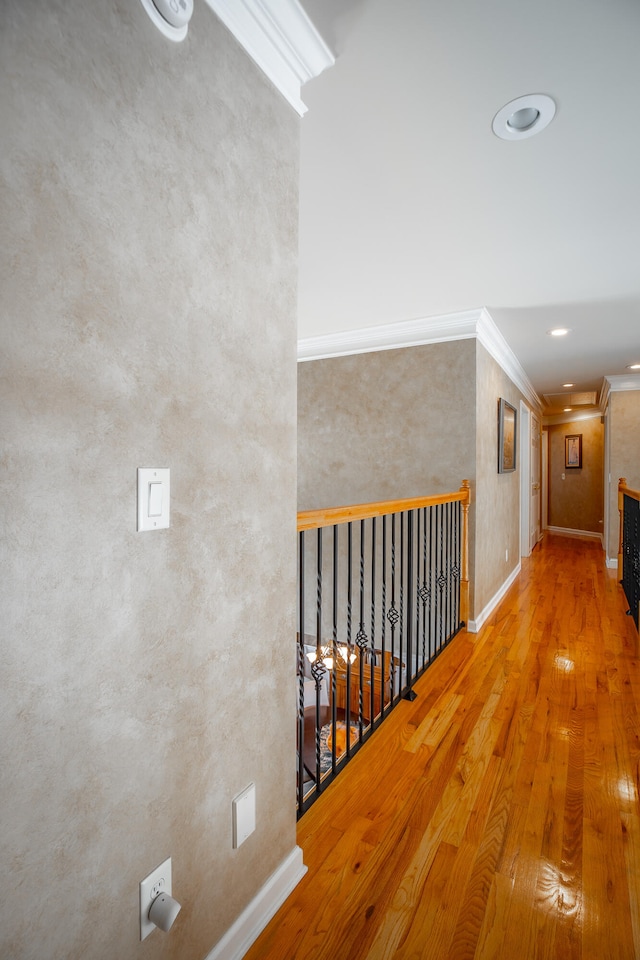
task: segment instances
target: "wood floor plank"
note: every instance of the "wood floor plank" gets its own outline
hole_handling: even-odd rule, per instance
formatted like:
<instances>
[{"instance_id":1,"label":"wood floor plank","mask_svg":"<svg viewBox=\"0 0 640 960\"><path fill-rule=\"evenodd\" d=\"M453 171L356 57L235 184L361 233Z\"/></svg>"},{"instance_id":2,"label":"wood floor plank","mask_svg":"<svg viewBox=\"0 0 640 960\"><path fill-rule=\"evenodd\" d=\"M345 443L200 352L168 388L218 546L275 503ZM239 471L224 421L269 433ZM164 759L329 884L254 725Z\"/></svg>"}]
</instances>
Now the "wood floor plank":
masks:
<instances>
[{"instance_id":1,"label":"wood floor plank","mask_svg":"<svg viewBox=\"0 0 640 960\"><path fill-rule=\"evenodd\" d=\"M460 633L416 684L417 700L401 702L299 823L297 836L310 870L246 955L246 960L603 960L637 960L640 956L640 645L620 587L597 542L549 534L528 560L500 605L477 636Z\"/></svg>"}]
</instances>

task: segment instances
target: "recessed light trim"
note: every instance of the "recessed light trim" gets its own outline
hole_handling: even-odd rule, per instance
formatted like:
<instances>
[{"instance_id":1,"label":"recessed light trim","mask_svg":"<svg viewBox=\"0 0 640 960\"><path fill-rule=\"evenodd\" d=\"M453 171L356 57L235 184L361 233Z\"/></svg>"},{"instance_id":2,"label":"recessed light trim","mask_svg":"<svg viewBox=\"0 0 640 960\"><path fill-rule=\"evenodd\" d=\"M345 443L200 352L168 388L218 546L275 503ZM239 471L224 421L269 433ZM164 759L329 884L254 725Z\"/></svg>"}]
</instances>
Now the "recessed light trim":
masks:
<instances>
[{"instance_id":1,"label":"recessed light trim","mask_svg":"<svg viewBox=\"0 0 640 960\"><path fill-rule=\"evenodd\" d=\"M188 29L188 25L193 12L193 0L141 0L142 4L151 20L165 37L175 42L179 42L185 39Z\"/></svg>"},{"instance_id":2,"label":"recessed light trim","mask_svg":"<svg viewBox=\"0 0 640 960\"><path fill-rule=\"evenodd\" d=\"M555 337L562 337L567 335L571 332L570 328L563 327L560 327L547 330L547 335Z\"/></svg>"},{"instance_id":3,"label":"recessed light trim","mask_svg":"<svg viewBox=\"0 0 640 960\"><path fill-rule=\"evenodd\" d=\"M549 96L544 94L530 94L512 100L497 112L493 120L492 127L494 134L503 140L518 140L530 137L540 132L551 123L555 115L556 109L555 101Z\"/></svg>"}]
</instances>

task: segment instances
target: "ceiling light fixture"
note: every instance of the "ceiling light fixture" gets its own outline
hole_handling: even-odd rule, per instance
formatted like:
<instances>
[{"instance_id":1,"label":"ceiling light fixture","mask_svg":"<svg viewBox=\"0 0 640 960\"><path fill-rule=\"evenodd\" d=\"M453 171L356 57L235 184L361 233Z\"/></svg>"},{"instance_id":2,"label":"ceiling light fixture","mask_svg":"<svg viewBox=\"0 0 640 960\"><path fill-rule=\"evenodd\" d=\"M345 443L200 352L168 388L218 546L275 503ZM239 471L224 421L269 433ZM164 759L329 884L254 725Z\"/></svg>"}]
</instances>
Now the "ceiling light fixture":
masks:
<instances>
[{"instance_id":1,"label":"ceiling light fixture","mask_svg":"<svg viewBox=\"0 0 640 960\"><path fill-rule=\"evenodd\" d=\"M189 22L193 13L193 0L141 0L143 6L152 21L164 36L176 42L182 41L186 36Z\"/></svg>"},{"instance_id":2,"label":"ceiling light fixture","mask_svg":"<svg viewBox=\"0 0 640 960\"><path fill-rule=\"evenodd\" d=\"M640 363L635 363L627 365L627 369L634 370L640 370Z\"/></svg>"},{"instance_id":3,"label":"ceiling light fixture","mask_svg":"<svg viewBox=\"0 0 640 960\"><path fill-rule=\"evenodd\" d=\"M575 384L573 383L564 383L562 386L565 388L571 388L575 386Z\"/></svg>"},{"instance_id":4,"label":"ceiling light fixture","mask_svg":"<svg viewBox=\"0 0 640 960\"><path fill-rule=\"evenodd\" d=\"M559 327L547 330L547 334L554 337L561 337L566 335L571 332L570 328Z\"/></svg>"},{"instance_id":5,"label":"ceiling light fixture","mask_svg":"<svg viewBox=\"0 0 640 960\"><path fill-rule=\"evenodd\" d=\"M556 109L555 101L550 97L544 94L530 94L512 100L497 112L493 120L492 127L494 133L500 138L506 140L518 140L530 137L540 132L551 123L555 115Z\"/></svg>"}]
</instances>

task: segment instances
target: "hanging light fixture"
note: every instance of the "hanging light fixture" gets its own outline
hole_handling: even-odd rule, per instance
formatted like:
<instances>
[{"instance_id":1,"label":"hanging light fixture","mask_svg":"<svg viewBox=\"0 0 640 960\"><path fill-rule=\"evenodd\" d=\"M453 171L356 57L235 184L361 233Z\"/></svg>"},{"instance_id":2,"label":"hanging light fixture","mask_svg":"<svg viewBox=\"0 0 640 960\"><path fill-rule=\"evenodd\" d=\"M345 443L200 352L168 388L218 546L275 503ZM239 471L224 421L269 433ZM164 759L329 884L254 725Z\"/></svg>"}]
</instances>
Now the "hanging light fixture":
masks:
<instances>
[{"instance_id":1,"label":"hanging light fixture","mask_svg":"<svg viewBox=\"0 0 640 960\"><path fill-rule=\"evenodd\" d=\"M334 660L333 641L329 641L328 643L321 645L319 654L317 649L306 652L306 655L311 665L317 661L322 662L327 669L331 670L334 666ZM340 645L336 644L336 653L338 661L342 661L346 665L347 662L352 663L356 660L357 656L355 652L349 650L348 645Z\"/></svg>"}]
</instances>

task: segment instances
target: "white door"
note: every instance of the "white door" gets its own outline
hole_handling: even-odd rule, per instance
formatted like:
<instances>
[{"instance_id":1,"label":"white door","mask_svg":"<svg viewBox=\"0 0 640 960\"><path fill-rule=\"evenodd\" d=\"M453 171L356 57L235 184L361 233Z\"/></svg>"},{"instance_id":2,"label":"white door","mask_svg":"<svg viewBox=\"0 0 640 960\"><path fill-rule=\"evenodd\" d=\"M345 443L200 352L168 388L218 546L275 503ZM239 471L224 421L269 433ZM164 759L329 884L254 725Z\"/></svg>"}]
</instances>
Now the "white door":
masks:
<instances>
[{"instance_id":1,"label":"white door","mask_svg":"<svg viewBox=\"0 0 640 960\"><path fill-rule=\"evenodd\" d=\"M531 445L530 466L530 509L529 513L530 527L530 549L532 550L540 539L541 533L541 427L539 417L532 410L531 415L531 422L530 441Z\"/></svg>"}]
</instances>

